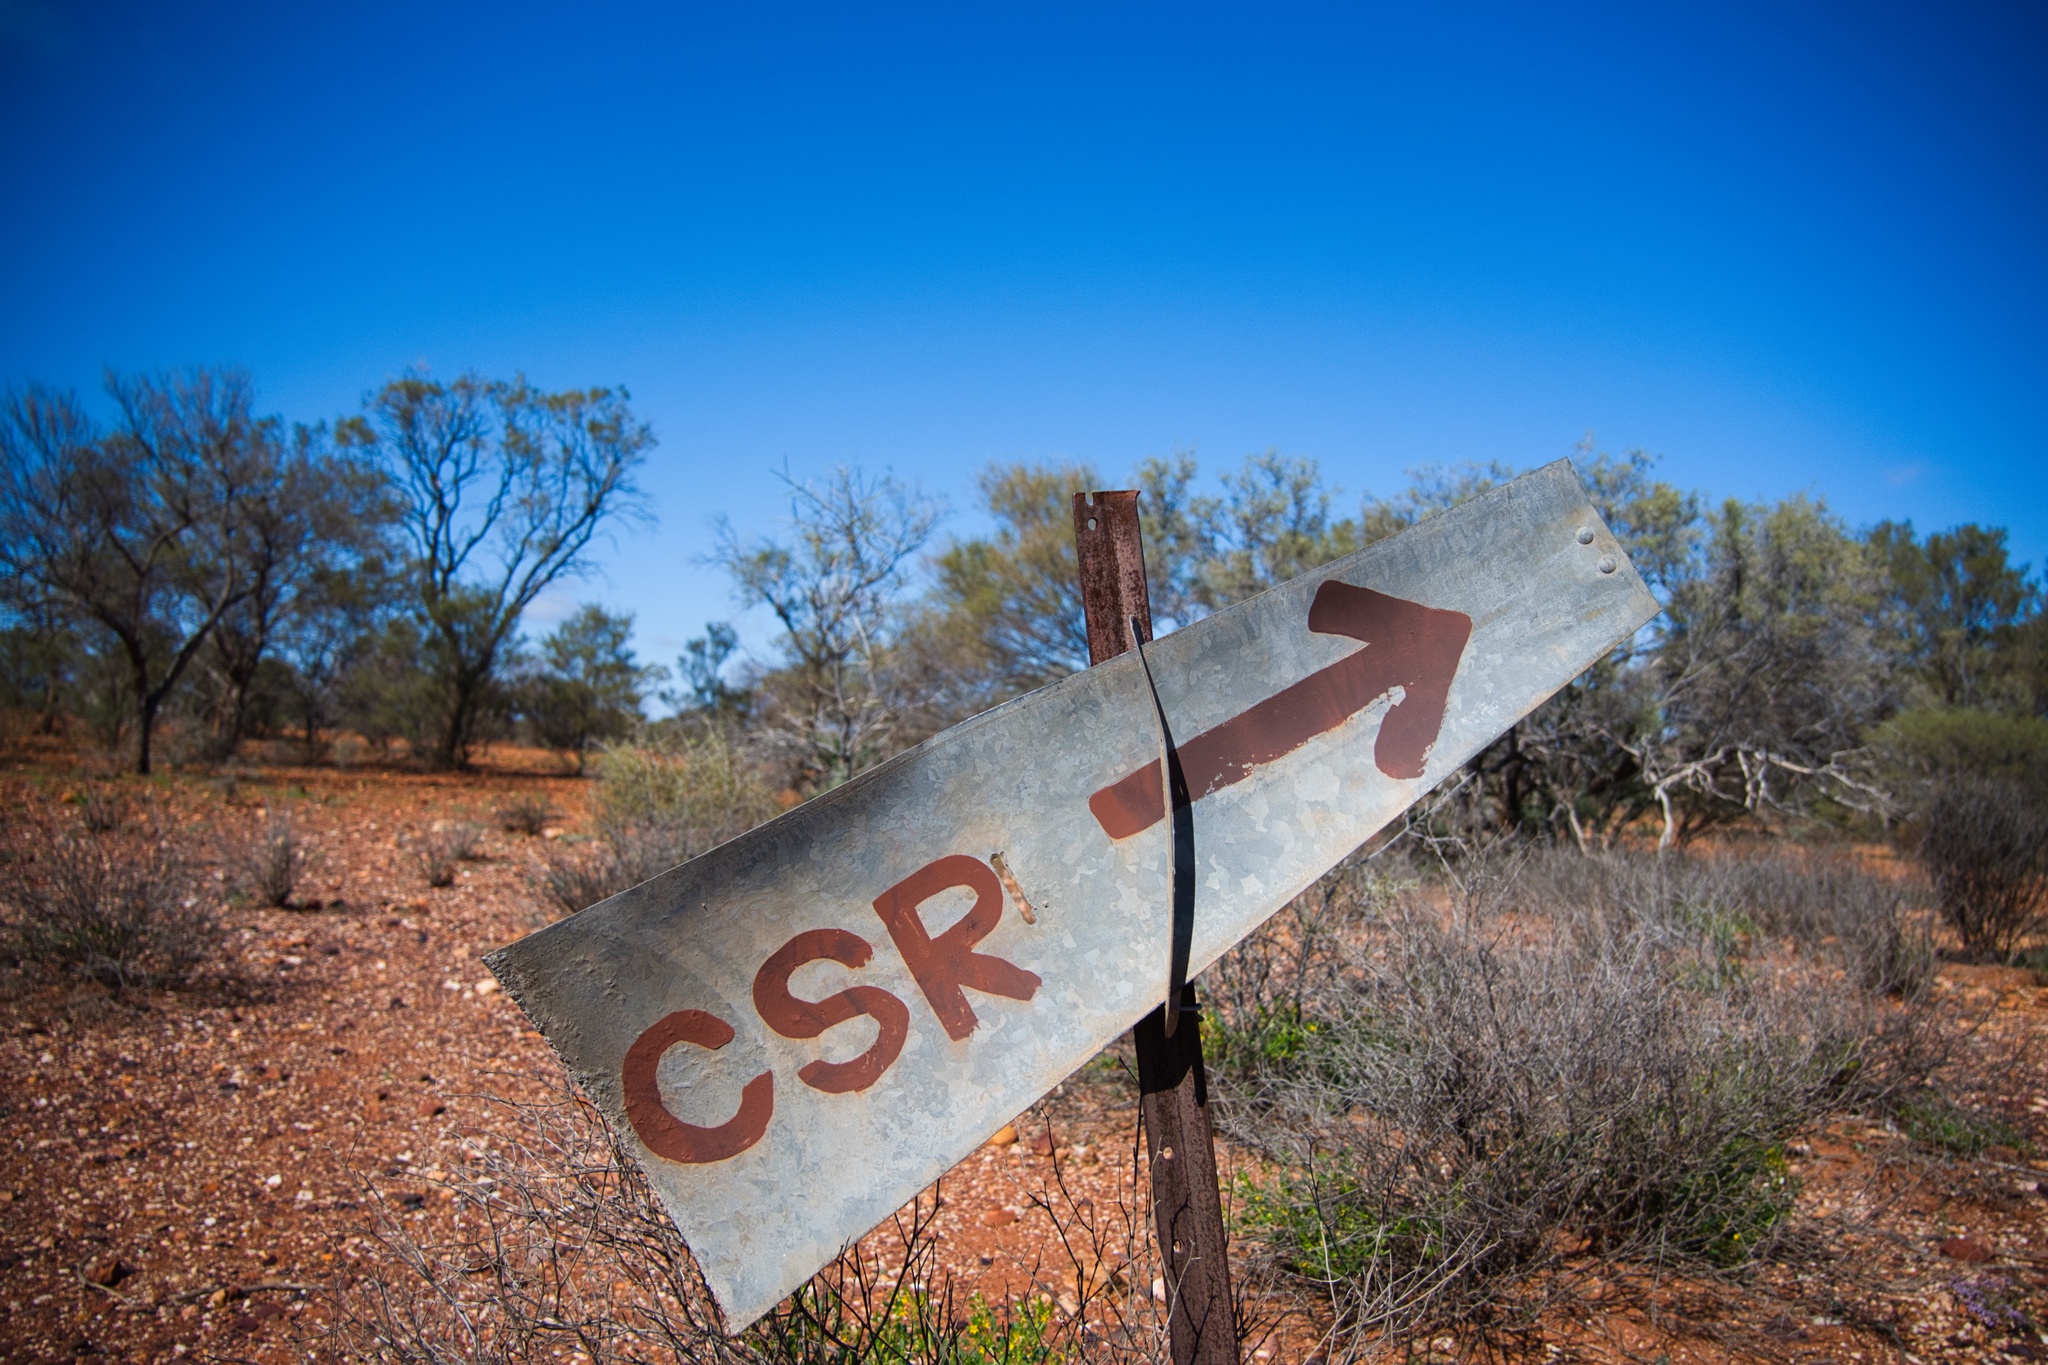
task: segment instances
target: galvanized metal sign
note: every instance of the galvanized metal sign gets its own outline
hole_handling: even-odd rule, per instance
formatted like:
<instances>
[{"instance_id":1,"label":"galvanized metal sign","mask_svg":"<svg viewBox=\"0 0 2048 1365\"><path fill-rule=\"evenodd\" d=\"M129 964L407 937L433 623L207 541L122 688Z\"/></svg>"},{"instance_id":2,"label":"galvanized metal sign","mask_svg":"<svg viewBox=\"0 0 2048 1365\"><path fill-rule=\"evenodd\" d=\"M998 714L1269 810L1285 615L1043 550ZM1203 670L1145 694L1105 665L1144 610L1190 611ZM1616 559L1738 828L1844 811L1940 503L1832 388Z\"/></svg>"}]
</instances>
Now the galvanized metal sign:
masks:
<instances>
[{"instance_id":1,"label":"galvanized metal sign","mask_svg":"<svg viewBox=\"0 0 2048 1365\"><path fill-rule=\"evenodd\" d=\"M1152 697L1132 653L984 713L722 847L493 954L488 963L640 1157L734 1326L758 1317L1160 1002L1166 987L1170 848ZM1651 618L1658 608L1562 460L1394 537L1145 646L1192 800L1196 891L1190 969L1205 967L1462 763Z\"/></svg>"}]
</instances>

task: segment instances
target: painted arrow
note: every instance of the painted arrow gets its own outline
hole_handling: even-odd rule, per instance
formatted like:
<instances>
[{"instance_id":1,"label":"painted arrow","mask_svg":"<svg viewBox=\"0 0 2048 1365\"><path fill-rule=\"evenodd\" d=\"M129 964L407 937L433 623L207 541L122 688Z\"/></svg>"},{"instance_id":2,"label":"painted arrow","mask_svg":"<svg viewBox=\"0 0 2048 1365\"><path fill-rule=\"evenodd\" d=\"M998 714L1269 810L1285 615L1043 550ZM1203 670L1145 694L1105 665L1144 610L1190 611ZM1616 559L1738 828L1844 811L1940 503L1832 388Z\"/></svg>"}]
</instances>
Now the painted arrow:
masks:
<instances>
[{"instance_id":1,"label":"painted arrow","mask_svg":"<svg viewBox=\"0 0 2048 1365\"><path fill-rule=\"evenodd\" d=\"M1176 747L1185 778L1188 802L1247 778L1253 769L1293 752L1399 688L1403 692L1382 723L1374 751L1376 767L1390 778L1418 778L1442 726L1450 684L1472 631L1472 618L1461 612L1434 608L1332 579L1319 586L1307 614L1310 631L1354 637L1366 646ZM1164 813L1158 764L1150 764L1095 792L1087 803L1103 830L1114 840L1123 840L1156 824Z\"/></svg>"}]
</instances>

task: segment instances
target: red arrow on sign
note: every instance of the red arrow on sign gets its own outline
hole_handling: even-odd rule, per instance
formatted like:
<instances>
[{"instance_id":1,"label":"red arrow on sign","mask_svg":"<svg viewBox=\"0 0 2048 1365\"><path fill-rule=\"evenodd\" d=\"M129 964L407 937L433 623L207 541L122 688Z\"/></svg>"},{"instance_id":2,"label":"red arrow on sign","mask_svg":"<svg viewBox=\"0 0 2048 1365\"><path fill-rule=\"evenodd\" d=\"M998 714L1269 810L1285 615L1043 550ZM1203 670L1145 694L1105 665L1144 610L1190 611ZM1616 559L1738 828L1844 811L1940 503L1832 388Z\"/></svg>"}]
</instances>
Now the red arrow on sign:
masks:
<instances>
[{"instance_id":1,"label":"red arrow on sign","mask_svg":"<svg viewBox=\"0 0 2048 1365\"><path fill-rule=\"evenodd\" d=\"M1191 801L1247 778L1254 767L1276 760L1338 726L1398 686L1405 694L1383 719L1374 750L1376 766L1390 778L1418 778L1444 719L1449 687L1472 631L1471 617L1332 580L1319 586L1307 616L1310 631L1354 637L1366 646L1177 747ZM1117 841L1157 824L1164 813L1158 764L1150 764L1093 793L1088 805L1104 831Z\"/></svg>"}]
</instances>

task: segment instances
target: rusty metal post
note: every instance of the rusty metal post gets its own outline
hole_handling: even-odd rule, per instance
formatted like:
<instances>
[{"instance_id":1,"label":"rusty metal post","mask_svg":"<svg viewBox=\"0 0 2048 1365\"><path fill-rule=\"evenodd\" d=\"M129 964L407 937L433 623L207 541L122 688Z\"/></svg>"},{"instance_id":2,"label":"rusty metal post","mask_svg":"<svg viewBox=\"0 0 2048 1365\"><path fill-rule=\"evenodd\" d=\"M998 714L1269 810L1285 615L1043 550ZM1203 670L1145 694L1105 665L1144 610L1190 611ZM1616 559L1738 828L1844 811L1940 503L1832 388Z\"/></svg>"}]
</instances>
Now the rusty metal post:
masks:
<instances>
[{"instance_id":1,"label":"rusty metal post","mask_svg":"<svg viewBox=\"0 0 2048 1365\"><path fill-rule=\"evenodd\" d=\"M1134 1029L1155 1226L1170 1303L1171 1352L1174 1365L1237 1365L1239 1354L1213 1140L1193 985L1186 985L1181 998L1182 1025L1167 1037L1163 1007L1146 1016ZM1136 491L1101 491L1075 494L1073 504L1078 564L1091 664L1103 663L1130 648L1129 619L1140 622L1142 639L1151 640L1151 620Z\"/></svg>"}]
</instances>

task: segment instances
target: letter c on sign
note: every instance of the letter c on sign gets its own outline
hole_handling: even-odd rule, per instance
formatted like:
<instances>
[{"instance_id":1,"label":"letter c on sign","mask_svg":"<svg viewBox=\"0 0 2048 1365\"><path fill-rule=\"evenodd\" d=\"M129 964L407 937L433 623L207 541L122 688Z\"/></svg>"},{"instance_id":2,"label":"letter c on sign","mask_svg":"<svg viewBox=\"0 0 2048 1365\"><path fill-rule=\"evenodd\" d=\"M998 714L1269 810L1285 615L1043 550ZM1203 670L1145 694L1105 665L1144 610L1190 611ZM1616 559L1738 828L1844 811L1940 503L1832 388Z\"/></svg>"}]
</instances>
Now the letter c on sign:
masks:
<instances>
[{"instance_id":1,"label":"letter c on sign","mask_svg":"<svg viewBox=\"0 0 2048 1365\"><path fill-rule=\"evenodd\" d=\"M763 1136L773 1112L773 1073L765 1071L745 1084L737 1114L726 1123L711 1127L688 1124L676 1118L663 1104L656 1077L658 1064L669 1048L686 1041L713 1051L722 1048L736 1036L729 1024L704 1011L692 1009L672 1012L643 1032L627 1051L621 1073L625 1113L637 1136L652 1153L677 1163L700 1164L725 1160L750 1148Z\"/></svg>"}]
</instances>

